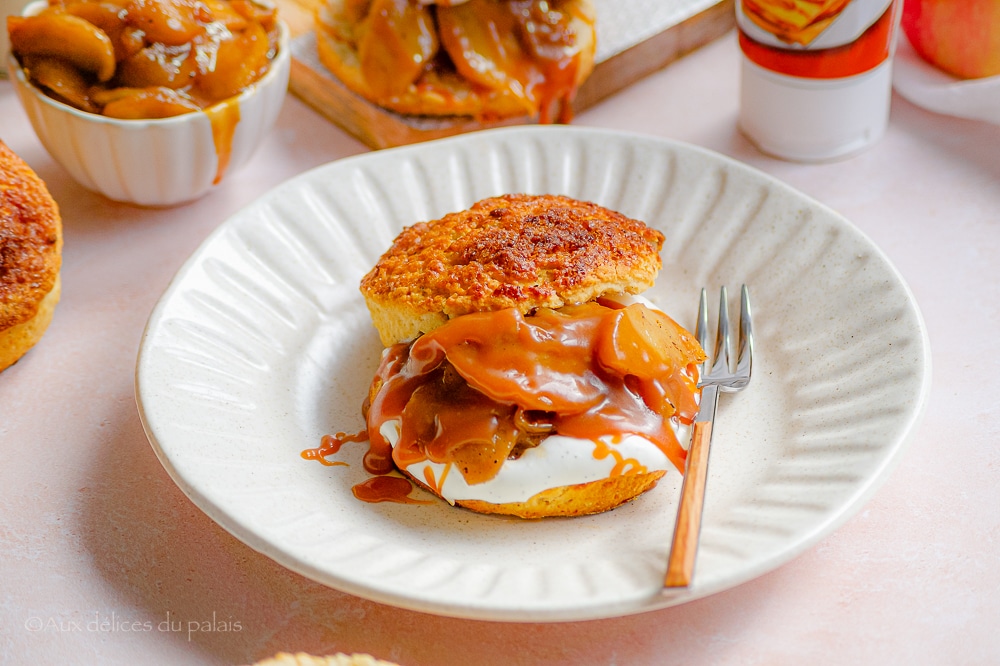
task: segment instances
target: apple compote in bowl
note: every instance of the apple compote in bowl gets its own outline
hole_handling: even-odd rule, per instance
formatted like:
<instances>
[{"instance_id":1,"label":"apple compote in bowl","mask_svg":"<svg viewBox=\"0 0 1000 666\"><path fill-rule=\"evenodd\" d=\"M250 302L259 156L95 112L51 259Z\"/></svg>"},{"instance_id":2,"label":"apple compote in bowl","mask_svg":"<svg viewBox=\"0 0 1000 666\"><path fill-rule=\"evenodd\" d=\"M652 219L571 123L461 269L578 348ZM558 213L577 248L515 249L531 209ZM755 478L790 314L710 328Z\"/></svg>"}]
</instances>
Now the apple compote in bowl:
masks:
<instances>
[{"instance_id":1,"label":"apple compote in bowl","mask_svg":"<svg viewBox=\"0 0 1000 666\"><path fill-rule=\"evenodd\" d=\"M9 17L6 26L12 43L7 69L34 129L46 149L80 184L113 200L148 206L170 206L195 200L246 163L277 118L287 90L290 64L289 31L272 6L246 0L42 0L28 4L21 16Z\"/></svg>"}]
</instances>

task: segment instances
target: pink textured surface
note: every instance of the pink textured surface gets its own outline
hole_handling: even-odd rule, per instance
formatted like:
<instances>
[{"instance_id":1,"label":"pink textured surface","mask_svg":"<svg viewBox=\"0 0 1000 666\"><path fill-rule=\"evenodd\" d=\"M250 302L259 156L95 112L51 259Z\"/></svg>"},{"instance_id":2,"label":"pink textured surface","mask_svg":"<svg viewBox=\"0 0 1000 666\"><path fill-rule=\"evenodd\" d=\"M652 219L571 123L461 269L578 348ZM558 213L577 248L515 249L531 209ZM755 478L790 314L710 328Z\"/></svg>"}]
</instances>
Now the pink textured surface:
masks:
<instances>
[{"instance_id":1,"label":"pink textured surface","mask_svg":"<svg viewBox=\"0 0 1000 666\"><path fill-rule=\"evenodd\" d=\"M780 162L760 155L736 130L739 54L732 33L581 115L576 124L638 131L700 144L765 170L842 213L873 238L902 272L923 311L932 344L934 377L929 410L902 464L860 513L834 534L786 566L738 588L676 608L606 621L529 625L464 621L398 610L322 587L280 567L234 539L194 507L165 474L142 433L133 397L133 370L146 316L181 263L220 222L267 189L311 167L366 149L290 96L275 129L249 166L204 199L178 209L152 210L113 204L78 187L40 146L8 82L0 82L0 136L46 180L63 211L66 236L62 300L46 337L23 359L0 377L0 663L247 663L282 650L366 652L410 666L464 664L942 664L1000 664L1000 565L1000 362L996 331L1000 326L1000 130L994 125L934 115L895 97L888 134L878 145L854 159L815 167Z\"/></svg>"}]
</instances>

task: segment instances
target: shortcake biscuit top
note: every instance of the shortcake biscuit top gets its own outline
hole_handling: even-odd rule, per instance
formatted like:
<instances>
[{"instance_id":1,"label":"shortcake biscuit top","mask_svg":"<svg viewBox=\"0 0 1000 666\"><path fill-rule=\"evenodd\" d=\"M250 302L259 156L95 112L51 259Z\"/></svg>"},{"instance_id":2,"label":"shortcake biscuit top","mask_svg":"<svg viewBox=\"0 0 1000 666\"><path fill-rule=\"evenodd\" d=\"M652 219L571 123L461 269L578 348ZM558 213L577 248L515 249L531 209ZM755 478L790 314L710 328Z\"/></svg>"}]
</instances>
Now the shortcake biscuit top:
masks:
<instances>
[{"instance_id":1,"label":"shortcake biscuit top","mask_svg":"<svg viewBox=\"0 0 1000 666\"><path fill-rule=\"evenodd\" d=\"M600 206L562 196L518 194L484 199L465 211L449 214L439 220L418 223L404 229L370 272L362 280L360 286L384 345L410 340L444 323L447 319L472 312L498 310L513 307L525 314L538 307L558 308L565 305L583 303L607 294L638 293L651 286L661 265L659 253L664 238L661 233L636 220Z\"/></svg>"}]
</instances>

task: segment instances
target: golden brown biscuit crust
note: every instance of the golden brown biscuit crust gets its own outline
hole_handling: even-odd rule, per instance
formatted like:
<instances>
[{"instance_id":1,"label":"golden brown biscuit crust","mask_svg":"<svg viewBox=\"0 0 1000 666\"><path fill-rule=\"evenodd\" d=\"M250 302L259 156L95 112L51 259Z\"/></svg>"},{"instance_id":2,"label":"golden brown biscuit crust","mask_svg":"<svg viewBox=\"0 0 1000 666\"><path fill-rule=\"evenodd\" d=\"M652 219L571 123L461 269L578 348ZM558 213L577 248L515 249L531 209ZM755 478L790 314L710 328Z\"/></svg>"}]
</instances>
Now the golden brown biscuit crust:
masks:
<instances>
[{"instance_id":1,"label":"golden brown biscuit crust","mask_svg":"<svg viewBox=\"0 0 1000 666\"><path fill-rule=\"evenodd\" d=\"M444 323L449 318L477 311L490 311L513 307L525 314L538 307L558 308L568 304L583 303L607 294L639 293L652 285L661 266L660 251L664 238L661 233L634 219L592 203L555 195L512 194L481 200L465 211L453 213L435 221L419 223L406 228L361 282L361 289L384 344L407 341Z\"/></svg>"},{"instance_id":2,"label":"golden brown biscuit crust","mask_svg":"<svg viewBox=\"0 0 1000 666\"><path fill-rule=\"evenodd\" d=\"M524 502L494 503L477 500L457 500L456 505L481 513L507 515L528 519L538 519L548 517L574 517L605 512L632 500L654 487L666 472L658 471L649 473L621 476L568 486L557 487L540 492Z\"/></svg>"},{"instance_id":3,"label":"golden brown biscuit crust","mask_svg":"<svg viewBox=\"0 0 1000 666\"><path fill-rule=\"evenodd\" d=\"M59 274L61 265L62 227L58 208L41 179L16 154L0 141L0 371L12 365L39 340L49 324L60 295Z\"/></svg>"},{"instance_id":4,"label":"golden brown biscuit crust","mask_svg":"<svg viewBox=\"0 0 1000 666\"><path fill-rule=\"evenodd\" d=\"M9 328L0 331L0 372L12 365L24 355L29 349L35 345L42 336L51 322L55 308L61 296L60 280L57 276L55 285L42 300L34 316Z\"/></svg>"},{"instance_id":5,"label":"golden brown biscuit crust","mask_svg":"<svg viewBox=\"0 0 1000 666\"><path fill-rule=\"evenodd\" d=\"M58 208L41 179L14 153L0 141L0 331L34 318L43 299L53 289L61 264L62 231Z\"/></svg>"}]
</instances>

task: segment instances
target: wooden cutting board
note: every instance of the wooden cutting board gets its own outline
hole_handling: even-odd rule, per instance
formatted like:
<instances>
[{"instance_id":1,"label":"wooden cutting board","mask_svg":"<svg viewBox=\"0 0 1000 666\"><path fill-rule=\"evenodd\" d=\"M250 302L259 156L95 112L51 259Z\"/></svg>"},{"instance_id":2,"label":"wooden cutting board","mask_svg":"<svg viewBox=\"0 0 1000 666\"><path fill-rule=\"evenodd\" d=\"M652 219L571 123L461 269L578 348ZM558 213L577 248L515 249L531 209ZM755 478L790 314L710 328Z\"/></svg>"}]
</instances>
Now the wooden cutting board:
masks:
<instances>
[{"instance_id":1,"label":"wooden cutting board","mask_svg":"<svg viewBox=\"0 0 1000 666\"><path fill-rule=\"evenodd\" d=\"M597 50L593 72L580 88L574 101L574 111L578 113L661 68L687 53L721 36L735 25L734 0L594 0L597 17ZM533 123L533 119L525 117L496 122L481 122L465 117L437 118L406 116L378 107L347 89L318 61L313 16L324 0L278 0L279 12L291 29L292 40L291 91L321 114L373 149L409 144L496 126Z\"/></svg>"}]
</instances>

